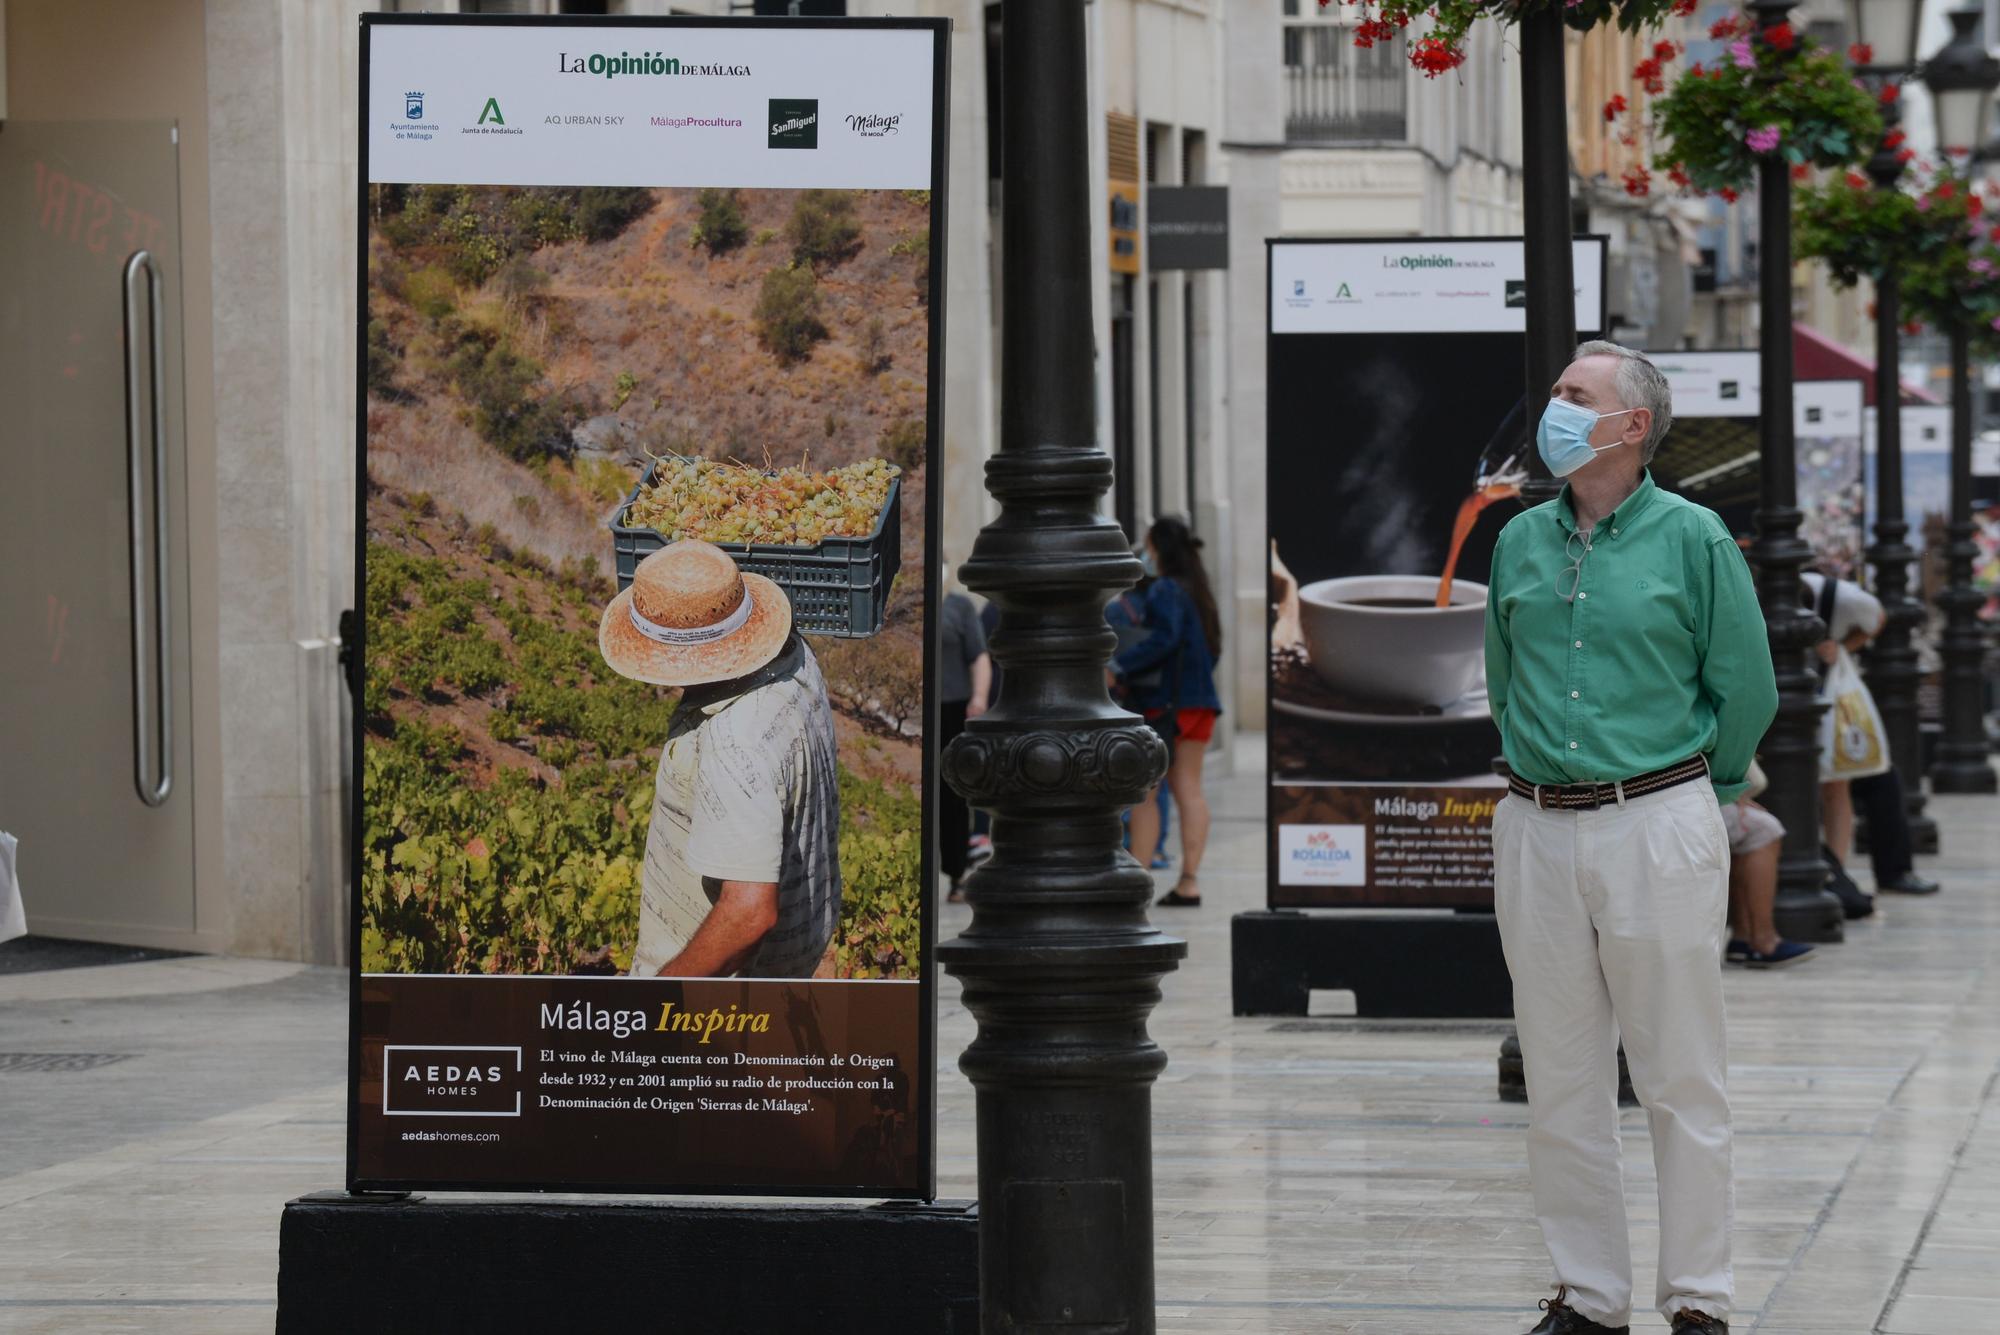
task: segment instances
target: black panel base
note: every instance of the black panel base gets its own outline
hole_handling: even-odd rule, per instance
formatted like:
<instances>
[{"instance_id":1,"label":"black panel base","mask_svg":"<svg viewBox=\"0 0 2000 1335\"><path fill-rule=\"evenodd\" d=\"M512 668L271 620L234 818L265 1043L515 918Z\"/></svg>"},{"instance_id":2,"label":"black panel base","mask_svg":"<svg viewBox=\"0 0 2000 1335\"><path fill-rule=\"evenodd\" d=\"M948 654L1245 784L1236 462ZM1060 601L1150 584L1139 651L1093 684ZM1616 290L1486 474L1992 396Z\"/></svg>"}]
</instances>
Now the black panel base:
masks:
<instances>
[{"instance_id":1,"label":"black panel base","mask_svg":"<svg viewBox=\"0 0 2000 1335\"><path fill-rule=\"evenodd\" d=\"M974 1335L978 1327L977 1211L969 1201L919 1205L730 1205L431 1200L324 1192L290 1201L282 1214L277 1330L282 1335L473 1331L664 1330L720 1335L766 1335L777 1330L879 1334L887 1328Z\"/></svg>"},{"instance_id":2,"label":"black panel base","mask_svg":"<svg viewBox=\"0 0 2000 1335\"><path fill-rule=\"evenodd\" d=\"M1363 1017L1487 1018L1512 1016L1512 987L1492 914L1416 915L1361 914L1350 911L1258 911L1238 914L1232 920L1232 998L1234 1015L1306 1015L1312 989L1350 989L1356 994L1357 1014Z\"/></svg>"}]
</instances>

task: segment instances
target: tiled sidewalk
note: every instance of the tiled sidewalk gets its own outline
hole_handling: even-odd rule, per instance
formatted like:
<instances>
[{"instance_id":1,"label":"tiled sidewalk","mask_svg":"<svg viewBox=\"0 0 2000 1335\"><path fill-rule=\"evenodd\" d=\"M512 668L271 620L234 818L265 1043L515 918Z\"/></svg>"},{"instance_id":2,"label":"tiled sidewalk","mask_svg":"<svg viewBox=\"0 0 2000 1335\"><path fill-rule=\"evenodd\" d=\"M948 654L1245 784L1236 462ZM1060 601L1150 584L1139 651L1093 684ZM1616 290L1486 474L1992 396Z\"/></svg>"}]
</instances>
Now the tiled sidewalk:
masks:
<instances>
[{"instance_id":1,"label":"tiled sidewalk","mask_svg":"<svg viewBox=\"0 0 2000 1335\"><path fill-rule=\"evenodd\" d=\"M1155 1098L1160 1326L1174 1331L1400 1335L1504 1335L1529 1327L1546 1265L1526 1194L1521 1108L1493 1097L1500 1026L1234 1020L1228 1010L1227 917L1263 900L1259 777L1248 767L1215 785L1217 821L1202 910L1172 915L1192 949L1153 1025L1173 1060ZM281 1202L340 1182L345 1008L339 975L246 961L180 960L0 979L0 1052L137 1053L92 1070L0 1076L0 1332L225 1332L270 1330ZM1948 884L1936 901L1895 900L1811 965L1771 975L1729 971L1733 1090L1737 1112L1739 1333L1937 1335L1990 1328L2000 1290L2000 805L1990 798L1935 801L1949 854L1930 867ZM972 1194L971 1095L954 1064L972 1029L949 980L942 985L940 1192ZM1649 1295L1656 1215L1644 1117L1624 1117L1638 1292ZM957 931L967 911L947 908L944 934ZM1648 1311L1634 1329L1664 1328Z\"/></svg>"}]
</instances>

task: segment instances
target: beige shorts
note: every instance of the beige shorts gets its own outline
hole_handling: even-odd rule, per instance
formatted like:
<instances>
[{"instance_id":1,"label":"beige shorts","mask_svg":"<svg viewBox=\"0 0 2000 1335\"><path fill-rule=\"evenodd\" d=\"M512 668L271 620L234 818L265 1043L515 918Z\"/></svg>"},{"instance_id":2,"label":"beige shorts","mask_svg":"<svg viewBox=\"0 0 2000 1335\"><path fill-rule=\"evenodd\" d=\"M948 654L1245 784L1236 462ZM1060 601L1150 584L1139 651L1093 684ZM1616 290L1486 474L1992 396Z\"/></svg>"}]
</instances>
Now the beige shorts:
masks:
<instances>
[{"instance_id":1,"label":"beige shorts","mask_svg":"<svg viewBox=\"0 0 2000 1335\"><path fill-rule=\"evenodd\" d=\"M1736 802L1722 807L1721 812L1729 839L1729 847L1732 855L1742 855L1756 851L1782 839L1785 830L1777 818L1765 809Z\"/></svg>"}]
</instances>

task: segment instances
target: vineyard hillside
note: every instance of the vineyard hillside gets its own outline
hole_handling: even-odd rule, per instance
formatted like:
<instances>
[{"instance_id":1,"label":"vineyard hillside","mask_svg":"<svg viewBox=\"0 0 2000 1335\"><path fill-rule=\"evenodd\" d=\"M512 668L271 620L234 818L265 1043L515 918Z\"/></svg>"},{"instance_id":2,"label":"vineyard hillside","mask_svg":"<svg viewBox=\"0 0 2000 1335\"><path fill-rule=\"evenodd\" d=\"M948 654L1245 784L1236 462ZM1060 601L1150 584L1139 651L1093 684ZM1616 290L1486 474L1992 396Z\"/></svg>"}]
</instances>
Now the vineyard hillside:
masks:
<instances>
[{"instance_id":1,"label":"vineyard hillside","mask_svg":"<svg viewBox=\"0 0 2000 1335\"><path fill-rule=\"evenodd\" d=\"M558 568L426 497L372 484L369 501L364 780L369 799L363 841L364 969L397 972L612 973L630 966L655 764L674 709L675 693L618 677L598 655L596 628L608 581L577 567ZM822 977L906 976L917 967L918 750L908 739L888 733L851 701L835 697L841 762L840 852L845 885L841 925L819 970Z\"/></svg>"}]
</instances>

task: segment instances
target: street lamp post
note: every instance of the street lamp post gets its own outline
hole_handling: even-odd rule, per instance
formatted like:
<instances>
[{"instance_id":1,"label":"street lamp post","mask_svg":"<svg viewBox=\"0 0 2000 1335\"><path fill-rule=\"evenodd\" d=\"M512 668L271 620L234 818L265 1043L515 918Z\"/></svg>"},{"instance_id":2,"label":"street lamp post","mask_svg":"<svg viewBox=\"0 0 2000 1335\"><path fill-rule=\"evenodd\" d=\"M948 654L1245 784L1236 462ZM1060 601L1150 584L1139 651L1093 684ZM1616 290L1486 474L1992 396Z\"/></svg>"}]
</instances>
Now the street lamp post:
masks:
<instances>
[{"instance_id":1,"label":"street lamp post","mask_svg":"<svg viewBox=\"0 0 2000 1335\"><path fill-rule=\"evenodd\" d=\"M1938 852L1938 827L1926 810L1917 694L1921 674L1912 635L1927 620L1925 606L1910 592L1910 570L1918 555L1907 543L1909 528L1904 511L1900 365L1900 280L1893 267L1873 275L1876 298L1875 396L1877 429L1875 542L1866 553L1874 572L1875 593L1886 611L1883 628L1866 650L1867 681L1882 716L1892 760L1903 788L1912 845L1918 853ZM1871 53L1862 74L1879 93L1906 79L1914 64L1922 0L1849 0L1856 41ZM1897 151L1889 146L1901 122L1900 97L1882 103L1885 138L1868 164L1868 174L1879 191L1894 192L1905 169Z\"/></svg>"},{"instance_id":2,"label":"street lamp post","mask_svg":"<svg viewBox=\"0 0 2000 1335\"><path fill-rule=\"evenodd\" d=\"M1561 9L1545 4L1523 14L1518 25L1522 65L1524 253L1526 298L1525 362L1527 421L1534 423L1555 382L1573 356L1577 340L1565 67L1566 41ZM1522 501L1530 506L1552 498L1561 490L1534 450L1526 452L1530 478L1522 488Z\"/></svg>"},{"instance_id":3,"label":"street lamp post","mask_svg":"<svg viewBox=\"0 0 2000 1335\"><path fill-rule=\"evenodd\" d=\"M1973 433L1969 330L1961 319L1947 329L1951 347L1953 432L1951 462L1951 511L1946 537L1947 585L1936 599L1947 618L1941 647L1944 661L1944 724L1931 774L1934 790L1943 793L1994 793L1997 788L1984 726L1984 634L1976 614L1983 600L1971 585L1972 564L1977 555L1971 511L1971 449ZM1962 9L1949 15L1955 31L1951 41L1925 65L1922 78L1934 97L1940 150L1947 161L1983 146L1989 130L1994 92L2000 85L2000 62L1987 52L1977 36L1980 12Z\"/></svg>"},{"instance_id":4,"label":"street lamp post","mask_svg":"<svg viewBox=\"0 0 2000 1335\"><path fill-rule=\"evenodd\" d=\"M1002 420L1000 450L987 464L987 485L1001 512L979 535L961 577L1002 609L990 649L1005 671L999 700L945 751L942 776L960 795L993 813L993 856L967 880L972 923L938 952L979 1026L959 1065L976 1088L982 1329L990 1335L1035 1330L1154 1332L1150 1094L1167 1058L1145 1030L1165 976L1185 954L1185 944L1148 925L1151 876L1121 849L1120 812L1142 798L1166 768L1165 746L1147 726L1110 702L1103 676L1115 642L1103 615L1108 598L1142 573L1119 526L1101 512L1112 462L1094 443L1090 215L1100 197L1088 188L1085 17L1077 0L1012 0L1004 27Z\"/></svg>"},{"instance_id":5,"label":"street lamp post","mask_svg":"<svg viewBox=\"0 0 2000 1335\"><path fill-rule=\"evenodd\" d=\"M1804 518L1798 507L1793 412L1792 273L1790 165L1779 156L1768 155L1758 164L1761 418L1761 481L1756 540L1751 550L1775 668L1779 705L1760 752L1771 785L1763 801L1786 828L1774 912L1776 929L1787 939L1833 943L1843 939L1843 914L1838 900L1826 889L1828 869L1820 854L1818 676L1811 665L1811 650L1825 632L1820 619L1800 604L1801 569L1814 558L1811 546L1798 535ZM1796 0L1751 0L1760 31L1784 24Z\"/></svg>"},{"instance_id":6,"label":"street lamp post","mask_svg":"<svg viewBox=\"0 0 2000 1335\"><path fill-rule=\"evenodd\" d=\"M1996 775L1988 760L1989 748L1984 727L1984 673L1985 633L1976 615L1985 598L1972 587L1972 567L1977 555L1971 511L1973 411L1969 367L1969 331L1962 322L1950 327L1953 433L1951 455L1951 497L1946 549L1947 583L1936 599L1947 618L1941 647L1944 664L1944 709L1943 728L1931 773L1932 784L1939 793L1988 794L1996 792Z\"/></svg>"}]
</instances>

